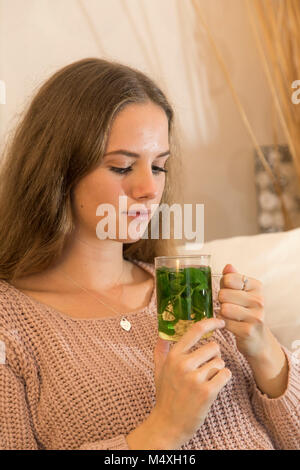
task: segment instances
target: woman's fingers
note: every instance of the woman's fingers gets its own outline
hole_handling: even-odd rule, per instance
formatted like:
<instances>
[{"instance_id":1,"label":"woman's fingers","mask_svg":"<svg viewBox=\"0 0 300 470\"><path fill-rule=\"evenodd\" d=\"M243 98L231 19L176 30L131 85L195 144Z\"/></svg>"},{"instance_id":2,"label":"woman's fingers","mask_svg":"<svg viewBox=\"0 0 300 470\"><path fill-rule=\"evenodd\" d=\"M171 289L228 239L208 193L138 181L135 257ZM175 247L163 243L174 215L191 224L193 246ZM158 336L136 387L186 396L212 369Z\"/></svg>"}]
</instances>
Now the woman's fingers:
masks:
<instances>
[{"instance_id":1,"label":"woman's fingers","mask_svg":"<svg viewBox=\"0 0 300 470\"><path fill-rule=\"evenodd\" d=\"M264 308L264 301L263 296L257 293L252 293L244 291L231 289L229 288L224 288L219 291L218 295L218 299L220 303L230 303L239 305L243 307L250 308Z\"/></svg>"},{"instance_id":2,"label":"woman's fingers","mask_svg":"<svg viewBox=\"0 0 300 470\"><path fill-rule=\"evenodd\" d=\"M223 387L228 383L232 376L232 375L231 371L227 368L222 368L221 370L208 381L209 387L213 392L213 393L216 397Z\"/></svg>"},{"instance_id":3,"label":"woman's fingers","mask_svg":"<svg viewBox=\"0 0 300 470\"><path fill-rule=\"evenodd\" d=\"M186 372L196 369L210 360L217 357L220 358L221 354L220 347L217 342L211 341L195 351L186 355L181 361L181 365L182 369Z\"/></svg>"},{"instance_id":4,"label":"woman's fingers","mask_svg":"<svg viewBox=\"0 0 300 470\"><path fill-rule=\"evenodd\" d=\"M223 328L225 323L221 320L216 318L209 318L211 319L206 319L195 323L182 337L174 346L170 352L172 355L183 354L189 351L205 334L218 328Z\"/></svg>"},{"instance_id":5,"label":"woman's fingers","mask_svg":"<svg viewBox=\"0 0 300 470\"><path fill-rule=\"evenodd\" d=\"M264 317L264 313L263 309L251 309L239 306L234 304L228 303L222 303L218 315L219 318L229 319L240 322L243 321L249 323L255 323L258 321L262 321Z\"/></svg>"},{"instance_id":6,"label":"woman's fingers","mask_svg":"<svg viewBox=\"0 0 300 470\"><path fill-rule=\"evenodd\" d=\"M210 361L205 364L195 372L196 372L200 381L203 382L207 381L214 377L217 373L225 367L225 362L220 358L222 357L217 357Z\"/></svg>"},{"instance_id":7,"label":"woman's fingers","mask_svg":"<svg viewBox=\"0 0 300 470\"><path fill-rule=\"evenodd\" d=\"M187 374L187 378L194 386L198 386L207 382L211 385L211 381L222 371L225 370L221 378L218 379L217 384L217 390L219 391L224 385L224 379L226 383L232 375L229 369L226 369L224 361L219 357L208 362L198 369L191 371Z\"/></svg>"},{"instance_id":8,"label":"woman's fingers","mask_svg":"<svg viewBox=\"0 0 300 470\"><path fill-rule=\"evenodd\" d=\"M242 290L244 284L243 281L243 275L239 273L226 273L228 274L223 274L223 275L220 282L220 287L222 288L226 288L238 290ZM261 292L263 287L263 286L262 282L256 279L246 276L244 276L248 279L244 292L249 292L254 291Z\"/></svg>"}]
</instances>

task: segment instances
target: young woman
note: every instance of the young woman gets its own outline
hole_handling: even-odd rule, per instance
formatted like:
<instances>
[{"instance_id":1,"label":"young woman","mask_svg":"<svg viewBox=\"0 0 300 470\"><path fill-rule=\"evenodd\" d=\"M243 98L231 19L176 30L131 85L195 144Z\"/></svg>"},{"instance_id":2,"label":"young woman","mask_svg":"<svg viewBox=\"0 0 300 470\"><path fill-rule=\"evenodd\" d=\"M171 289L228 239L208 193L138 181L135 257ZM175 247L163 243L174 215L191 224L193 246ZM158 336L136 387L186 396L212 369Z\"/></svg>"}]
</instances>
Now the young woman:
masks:
<instances>
[{"instance_id":1,"label":"young woman","mask_svg":"<svg viewBox=\"0 0 300 470\"><path fill-rule=\"evenodd\" d=\"M0 206L0 417L0 449L299 449L299 367L288 350L281 346L264 323L262 286L258 280L245 278L229 264L224 269L219 297L224 325L218 317L197 323L175 345L158 338L153 264L154 256L176 254L174 240L134 237L128 231L120 238L119 227L125 221L143 223L148 230L153 220L152 204L176 203L180 169L173 111L163 92L144 74L122 64L91 58L68 65L49 78L35 96L18 126L2 160ZM96 209L105 203L116 209L116 237L100 238L104 214ZM129 211L137 204L141 204L147 212L144 218L134 218ZM127 210L119 212L121 195L127 199ZM209 339L200 340L208 331L215 331Z\"/></svg>"}]
</instances>

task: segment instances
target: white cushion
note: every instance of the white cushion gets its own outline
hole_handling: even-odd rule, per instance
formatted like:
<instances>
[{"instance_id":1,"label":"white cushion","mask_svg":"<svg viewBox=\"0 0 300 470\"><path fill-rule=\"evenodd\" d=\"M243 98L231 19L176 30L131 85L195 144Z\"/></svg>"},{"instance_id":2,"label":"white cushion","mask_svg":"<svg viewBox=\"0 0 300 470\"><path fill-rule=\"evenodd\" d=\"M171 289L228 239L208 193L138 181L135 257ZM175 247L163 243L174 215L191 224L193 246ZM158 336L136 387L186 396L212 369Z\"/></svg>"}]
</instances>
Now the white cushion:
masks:
<instances>
[{"instance_id":1,"label":"white cushion","mask_svg":"<svg viewBox=\"0 0 300 470\"><path fill-rule=\"evenodd\" d=\"M205 243L201 249L187 249L188 246L194 246L190 243L178 247L178 254L202 254L206 253L212 255L212 273L221 273L226 264L231 264L242 274L258 279L263 282L264 288L266 323L282 345L292 351L300 347L300 228L284 232L235 237L227 239L220 239Z\"/></svg>"}]
</instances>

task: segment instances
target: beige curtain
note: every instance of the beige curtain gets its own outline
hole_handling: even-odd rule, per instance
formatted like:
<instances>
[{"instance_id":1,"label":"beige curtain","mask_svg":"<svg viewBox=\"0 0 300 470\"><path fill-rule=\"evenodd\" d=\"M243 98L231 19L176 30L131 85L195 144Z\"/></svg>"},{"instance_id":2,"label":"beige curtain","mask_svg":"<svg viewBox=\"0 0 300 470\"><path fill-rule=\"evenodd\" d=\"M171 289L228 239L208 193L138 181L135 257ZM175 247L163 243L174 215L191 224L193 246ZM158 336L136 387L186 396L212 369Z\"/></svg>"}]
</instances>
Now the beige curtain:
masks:
<instances>
[{"instance_id":1,"label":"beige curtain","mask_svg":"<svg viewBox=\"0 0 300 470\"><path fill-rule=\"evenodd\" d=\"M295 105L292 100L292 85L300 75L300 0L244 0L245 5L249 19L264 68L273 99L272 113L274 143L275 149L278 145L276 127L277 121L281 124L293 159L294 169L298 177L300 191L300 140L299 135L300 113L300 106ZM223 58L213 35L205 21L199 0L192 0L193 5L198 24L198 29L204 31L208 38L213 52L220 66L220 70L224 75L239 113L252 141L258 157L271 180L280 202L284 223L285 230L291 230L294 226L291 215L286 205L280 182L280 175L275 168L271 168L259 144L254 131L232 81L229 68Z\"/></svg>"}]
</instances>

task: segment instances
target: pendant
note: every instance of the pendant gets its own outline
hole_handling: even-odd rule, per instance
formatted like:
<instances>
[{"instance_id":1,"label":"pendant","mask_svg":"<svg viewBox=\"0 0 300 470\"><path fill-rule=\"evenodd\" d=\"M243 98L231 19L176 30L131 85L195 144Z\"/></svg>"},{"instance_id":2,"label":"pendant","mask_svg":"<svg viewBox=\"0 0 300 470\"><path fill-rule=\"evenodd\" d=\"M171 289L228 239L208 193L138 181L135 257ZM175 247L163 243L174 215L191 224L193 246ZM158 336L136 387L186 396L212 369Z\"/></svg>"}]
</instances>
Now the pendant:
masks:
<instances>
[{"instance_id":1,"label":"pendant","mask_svg":"<svg viewBox=\"0 0 300 470\"><path fill-rule=\"evenodd\" d=\"M120 322L120 325L124 330L129 331L131 328L131 323L124 317L123 317Z\"/></svg>"}]
</instances>

